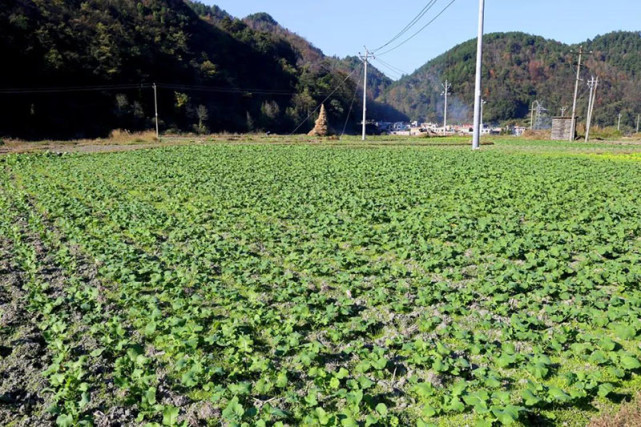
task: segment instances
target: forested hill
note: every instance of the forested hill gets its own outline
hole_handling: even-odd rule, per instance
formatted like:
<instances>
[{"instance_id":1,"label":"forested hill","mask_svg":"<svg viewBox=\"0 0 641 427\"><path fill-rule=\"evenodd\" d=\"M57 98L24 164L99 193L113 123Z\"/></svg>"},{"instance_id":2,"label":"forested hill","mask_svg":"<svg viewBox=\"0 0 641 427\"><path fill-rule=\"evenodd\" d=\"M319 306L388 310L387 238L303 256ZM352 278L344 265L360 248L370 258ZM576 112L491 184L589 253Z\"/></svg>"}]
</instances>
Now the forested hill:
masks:
<instances>
[{"instance_id":1,"label":"forested hill","mask_svg":"<svg viewBox=\"0 0 641 427\"><path fill-rule=\"evenodd\" d=\"M363 65L361 60L356 56L350 56L343 58L325 56L323 52L305 39L278 24L268 13L257 13L244 18L243 22L256 31L268 34L289 44L295 49L299 56L298 66L308 70L317 71L321 68L328 68L342 72L352 76L351 81L362 91L362 71ZM367 84L369 101L368 110L371 117L380 120L407 120L408 117L386 104L376 101L394 82L374 66L370 64L368 68ZM363 105L359 100L358 109Z\"/></svg>"},{"instance_id":2,"label":"forested hill","mask_svg":"<svg viewBox=\"0 0 641 427\"><path fill-rule=\"evenodd\" d=\"M271 16L261 13L238 19L219 8L185 0L79 0L59 1L37 0L5 0L0 11L0 49L4 61L0 71L0 136L31 138L67 138L103 136L117 128L136 130L153 128L154 106L152 83L158 84L158 107L162 131L269 131L289 134L302 122L299 132L305 132L313 126L314 110L334 89L338 89L326 103L331 126L340 131L347 119L348 129L356 129L360 118L361 62L357 57L331 58L303 38L279 25ZM537 99L555 115L561 106L571 106L577 46L572 46L521 33L486 35L484 90L486 120L497 121L527 117L530 103ZM384 120L440 119L442 112L441 82L447 79L452 83L450 117L457 122L471 119L476 41L471 40L436 58L412 74L395 83L371 66L367 84L372 101L369 118ZM582 73L585 82L591 73L601 77L596 114L597 124L612 124L620 111L624 125L632 122L641 108L641 34L620 32L595 38L583 44L589 52ZM579 115L585 110L587 88L582 83Z\"/></svg>"},{"instance_id":3,"label":"forested hill","mask_svg":"<svg viewBox=\"0 0 641 427\"><path fill-rule=\"evenodd\" d=\"M568 45L539 37L517 32L489 34L485 38L483 79L484 83L483 96L487 103L484 110L485 121L500 122L516 118L526 118L532 101L539 100L552 116L560 114L560 107L571 107L574 90L578 45ZM602 125L613 125L620 111L623 123L631 127L641 110L641 32L613 32L582 43L586 52L591 52L584 56L578 114L585 118L588 94L587 81L592 74L600 78L595 116L596 123ZM455 47L446 53L432 60L412 74L394 83L378 100L388 103L415 119L441 120L442 116L443 102L441 83L447 79L452 85L451 109L449 117L456 121L466 121L471 119L473 98L476 51L476 39Z\"/></svg>"},{"instance_id":4,"label":"forested hill","mask_svg":"<svg viewBox=\"0 0 641 427\"><path fill-rule=\"evenodd\" d=\"M217 8L179 0L81 0L63 1L33 0L5 0L0 11L0 50L3 56L3 65L0 69L0 135L31 138L54 137L87 137L104 135L116 128L135 130L152 128L154 115L152 83L158 83L158 102L162 129L186 131L236 131L269 130L275 132L291 132L335 87L340 88L326 105L332 126L342 129L357 88L354 79L341 84L350 70L317 53L324 64L315 67L301 57L300 46L287 37L255 28ZM355 126L359 115L353 111L350 123ZM299 129L304 132L313 125L311 120Z\"/></svg>"}]
</instances>

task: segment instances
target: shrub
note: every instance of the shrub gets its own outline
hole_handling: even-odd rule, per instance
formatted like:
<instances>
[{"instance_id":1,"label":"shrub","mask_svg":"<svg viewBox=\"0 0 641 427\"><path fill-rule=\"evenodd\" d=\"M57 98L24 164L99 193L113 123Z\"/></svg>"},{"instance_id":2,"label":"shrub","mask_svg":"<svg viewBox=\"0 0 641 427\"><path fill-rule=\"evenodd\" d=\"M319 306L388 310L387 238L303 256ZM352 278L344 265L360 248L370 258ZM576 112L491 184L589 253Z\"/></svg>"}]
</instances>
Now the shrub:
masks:
<instances>
[{"instance_id":1,"label":"shrub","mask_svg":"<svg viewBox=\"0 0 641 427\"><path fill-rule=\"evenodd\" d=\"M129 143L133 142L138 143L145 143L157 141L156 135L155 131L151 130L141 132L131 133L130 131L121 129L114 129L110 134L108 140L113 143Z\"/></svg>"}]
</instances>

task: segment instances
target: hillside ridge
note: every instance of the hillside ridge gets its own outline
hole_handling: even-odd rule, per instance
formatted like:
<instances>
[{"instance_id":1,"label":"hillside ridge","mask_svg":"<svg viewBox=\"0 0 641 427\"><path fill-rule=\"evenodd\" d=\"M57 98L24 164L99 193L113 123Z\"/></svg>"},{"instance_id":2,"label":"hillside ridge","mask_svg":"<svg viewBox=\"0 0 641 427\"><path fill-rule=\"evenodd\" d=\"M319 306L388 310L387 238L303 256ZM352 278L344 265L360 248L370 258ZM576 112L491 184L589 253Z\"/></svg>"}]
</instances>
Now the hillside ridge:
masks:
<instances>
[{"instance_id":1,"label":"hillside ridge","mask_svg":"<svg viewBox=\"0 0 641 427\"><path fill-rule=\"evenodd\" d=\"M641 33L617 31L598 36L579 44L568 44L521 32L489 33L484 38L483 96L487 103L485 109L485 121L496 122L527 118L532 101L538 100L544 104L550 115L559 115L561 107L571 107L575 81L577 52L580 45L591 54L585 54L582 68L578 115L584 118L587 105L587 81L592 74L601 80L595 112L596 125L612 125L620 112L625 123L632 124L641 108L641 95L638 89L641 85ZM441 120L443 104L441 83L447 79L452 85L452 109L448 114L454 121L466 121L471 119L474 87L476 39L471 39L454 47L428 62L417 70L395 82L377 99L381 102L387 103L416 120Z\"/></svg>"}]
</instances>

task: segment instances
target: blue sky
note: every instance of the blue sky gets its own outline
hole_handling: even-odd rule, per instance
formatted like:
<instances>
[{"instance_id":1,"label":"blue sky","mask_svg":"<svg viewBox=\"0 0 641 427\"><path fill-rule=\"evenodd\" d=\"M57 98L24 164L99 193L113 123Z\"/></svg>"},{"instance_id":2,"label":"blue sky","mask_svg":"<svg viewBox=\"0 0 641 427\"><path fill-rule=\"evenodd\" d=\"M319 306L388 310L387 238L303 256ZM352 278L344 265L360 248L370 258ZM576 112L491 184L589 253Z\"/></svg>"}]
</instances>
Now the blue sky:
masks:
<instances>
[{"instance_id":1,"label":"blue sky","mask_svg":"<svg viewBox=\"0 0 641 427\"><path fill-rule=\"evenodd\" d=\"M372 50L384 44L406 26L429 1L425 0L321 0L200 0L205 3L217 5L234 16L241 18L251 13L266 12L273 16L280 24L304 37L327 54L342 57L363 51L363 44ZM614 30L641 31L641 1L637 0L486 0L486 32L521 31L568 43L577 43ZM409 42L394 51L379 58L397 70L392 70L378 62L374 62L377 67L393 78L401 76L398 70L409 73L457 44L476 37L478 14L478 0L455 0L453 4L431 25ZM439 13L452 0L436 0L436 4L408 35L412 34Z\"/></svg>"}]
</instances>

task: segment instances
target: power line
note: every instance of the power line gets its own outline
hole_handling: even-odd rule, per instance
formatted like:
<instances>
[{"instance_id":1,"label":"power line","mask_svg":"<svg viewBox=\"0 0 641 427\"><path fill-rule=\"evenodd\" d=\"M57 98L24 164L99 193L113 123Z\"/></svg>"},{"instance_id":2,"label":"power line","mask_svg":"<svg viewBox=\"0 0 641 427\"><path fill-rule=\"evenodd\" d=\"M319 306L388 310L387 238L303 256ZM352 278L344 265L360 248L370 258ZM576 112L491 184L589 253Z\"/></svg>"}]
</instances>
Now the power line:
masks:
<instances>
[{"instance_id":1,"label":"power line","mask_svg":"<svg viewBox=\"0 0 641 427\"><path fill-rule=\"evenodd\" d=\"M78 92L105 91L110 90L117 90L138 89L151 88L152 84L123 84L119 85L82 86L58 87L36 88L14 88L0 89L0 94L38 94L55 93Z\"/></svg>"},{"instance_id":2,"label":"power line","mask_svg":"<svg viewBox=\"0 0 641 427\"><path fill-rule=\"evenodd\" d=\"M376 60L389 67L390 68L391 68L398 71L399 73L404 74L409 74L408 72L404 70L390 64L384 61L379 58L376 58Z\"/></svg>"},{"instance_id":3,"label":"power line","mask_svg":"<svg viewBox=\"0 0 641 427\"><path fill-rule=\"evenodd\" d=\"M400 79L402 76L402 74L382 64L377 64L380 68L381 66L385 68L387 73L389 73L393 78Z\"/></svg>"},{"instance_id":4,"label":"power line","mask_svg":"<svg viewBox=\"0 0 641 427\"><path fill-rule=\"evenodd\" d=\"M436 16L411 36L399 44L392 48L385 51L385 52L376 54L379 56L385 55L397 49L405 44L414 38L428 27L449 9L456 0L451 0L451 2L446 5Z\"/></svg>"},{"instance_id":5,"label":"power line","mask_svg":"<svg viewBox=\"0 0 641 427\"><path fill-rule=\"evenodd\" d=\"M192 91L209 92L219 93L240 94L276 95L289 96L297 95L297 92L292 92L287 90L247 88L243 88L233 87L229 88L192 85L159 83L157 87L168 89Z\"/></svg>"},{"instance_id":6,"label":"power line","mask_svg":"<svg viewBox=\"0 0 641 427\"><path fill-rule=\"evenodd\" d=\"M373 51L375 53L380 50L388 46L401 37L422 19L429 10L436 4L438 0L430 0L430 1L401 31L389 41L383 45Z\"/></svg>"},{"instance_id":7,"label":"power line","mask_svg":"<svg viewBox=\"0 0 641 427\"><path fill-rule=\"evenodd\" d=\"M0 94L38 94L61 93L84 92L120 90L128 90L153 88L153 84L134 84L83 86L28 88L14 88L0 89ZM249 88L229 87L220 87L180 84L163 83L158 83L156 87L167 89L209 92L237 94L281 95L286 96L292 96L298 93L287 90Z\"/></svg>"},{"instance_id":8,"label":"power line","mask_svg":"<svg viewBox=\"0 0 641 427\"><path fill-rule=\"evenodd\" d=\"M394 73L400 76L401 76L409 74L409 73L384 61L379 58L374 58L378 63Z\"/></svg>"},{"instance_id":9,"label":"power line","mask_svg":"<svg viewBox=\"0 0 641 427\"><path fill-rule=\"evenodd\" d=\"M333 94L337 92L339 88L353 76L356 72L360 70L360 67L355 69L348 75L347 75L345 79L339 83L333 91L319 104L317 106L289 135L292 136L307 120L309 120L315 112L319 110L319 109Z\"/></svg>"},{"instance_id":10,"label":"power line","mask_svg":"<svg viewBox=\"0 0 641 427\"><path fill-rule=\"evenodd\" d=\"M358 94L358 90L360 86L360 82L359 84L358 82L354 90L354 93L352 101L350 105L350 108L348 113L346 119L341 136L341 138L344 136L353 108L357 94ZM359 79L356 81L360 80L360 74L362 73L359 73Z\"/></svg>"}]
</instances>

